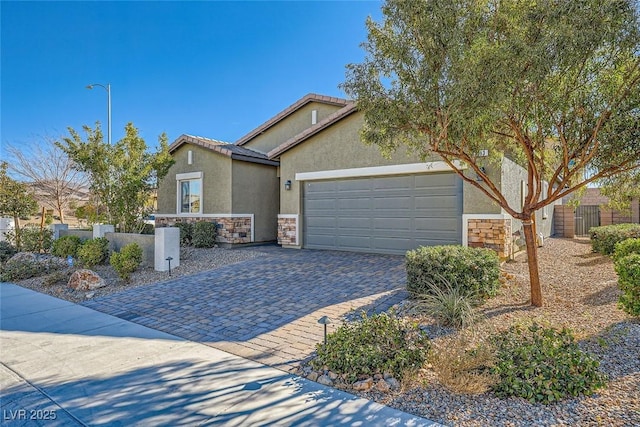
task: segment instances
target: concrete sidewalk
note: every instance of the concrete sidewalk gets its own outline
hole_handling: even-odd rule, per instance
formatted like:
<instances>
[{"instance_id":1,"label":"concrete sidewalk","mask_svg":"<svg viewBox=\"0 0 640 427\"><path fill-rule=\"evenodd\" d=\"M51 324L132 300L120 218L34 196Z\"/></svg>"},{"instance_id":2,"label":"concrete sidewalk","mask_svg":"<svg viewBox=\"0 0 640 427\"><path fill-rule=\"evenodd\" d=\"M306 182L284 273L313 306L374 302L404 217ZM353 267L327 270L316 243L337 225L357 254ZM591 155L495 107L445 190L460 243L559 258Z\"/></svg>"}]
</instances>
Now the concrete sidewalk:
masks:
<instances>
[{"instance_id":1,"label":"concrete sidewalk","mask_svg":"<svg viewBox=\"0 0 640 427\"><path fill-rule=\"evenodd\" d=\"M192 342L71 303L3 282L0 286L1 305L0 344L1 425L16 426L42 425L46 426L215 425L288 425L437 426L433 422L321 385L204 345Z\"/></svg>"}]
</instances>

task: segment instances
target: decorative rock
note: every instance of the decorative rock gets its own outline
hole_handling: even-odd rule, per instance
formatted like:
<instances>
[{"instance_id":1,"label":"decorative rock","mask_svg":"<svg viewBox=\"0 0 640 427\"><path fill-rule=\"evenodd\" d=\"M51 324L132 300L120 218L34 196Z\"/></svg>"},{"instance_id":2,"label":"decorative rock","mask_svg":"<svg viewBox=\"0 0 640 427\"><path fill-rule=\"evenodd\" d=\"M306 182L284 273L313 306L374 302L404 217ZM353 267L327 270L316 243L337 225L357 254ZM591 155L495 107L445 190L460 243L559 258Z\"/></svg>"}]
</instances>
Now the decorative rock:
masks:
<instances>
[{"instance_id":1,"label":"decorative rock","mask_svg":"<svg viewBox=\"0 0 640 427\"><path fill-rule=\"evenodd\" d=\"M331 371L329 371L327 375L328 375L329 378L333 381L337 379L338 378L338 374L335 373Z\"/></svg>"},{"instance_id":2,"label":"decorative rock","mask_svg":"<svg viewBox=\"0 0 640 427\"><path fill-rule=\"evenodd\" d=\"M304 366L302 369L302 371L305 376L310 374L313 370L311 366Z\"/></svg>"},{"instance_id":3,"label":"decorative rock","mask_svg":"<svg viewBox=\"0 0 640 427\"><path fill-rule=\"evenodd\" d=\"M385 379L392 378L393 376L393 374L389 372L384 372L383 377Z\"/></svg>"},{"instance_id":4,"label":"decorative rock","mask_svg":"<svg viewBox=\"0 0 640 427\"><path fill-rule=\"evenodd\" d=\"M399 381L392 377L390 377L384 380L389 385L392 390L396 390L400 388L400 384Z\"/></svg>"},{"instance_id":5,"label":"decorative rock","mask_svg":"<svg viewBox=\"0 0 640 427\"><path fill-rule=\"evenodd\" d=\"M74 272L71 276L68 283L69 287L75 290L79 290L83 291L92 290L106 286L105 280L96 273L90 270L85 269L81 269Z\"/></svg>"},{"instance_id":6,"label":"decorative rock","mask_svg":"<svg viewBox=\"0 0 640 427\"><path fill-rule=\"evenodd\" d=\"M327 374L320 376L317 380L318 383L324 385L329 386L333 385L333 382Z\"/></svg>"},{"instance_id":7,"label":"decorative rock","mask_svg":"<svg viewBox=\"0 0 640 427\"><path fill-rule=\"evenodd\" d=\"M312 381L316 381L317 380L319 375L318 374L317 372L312 372L307 376L307 380L308 379Z\"/></svg>"},{"instance_id":8,"label":"decorative rock","mask_svg":"<svg viewBox=\"0 0 640 427\"><path fill-rule=\"evenodd\" d=\"M95 292L89 292L84 296L88 299L90 299L94 297L95 296Z\"/></svg>"},{"instance_id":9,"label":"decorative rock","mask_svg":"<svg viewBox=\"0 0 640 427\"><path fill-rule=\"evenodd\" d=\"M373 386L373 378L367 378L367 379L355 382L352 386L354 390L359 391L366 391L370 390Z\"/></svg>"},{"instance_id":10,"label":"decorative rock","mask_svg":"<svg viewBox=\"0 0 640 427\"><path fill-rule=\"evenodd\" d=\"M375 379L373 380L379 380L383 379L383 375L379 373L378 373L376 374L375 374L373 378Z\"/></svg>"},{"instance_id":11,"label":"decorative rock","mask_svg":"<svg viewBox=\"0 0 640 427\"><path fill-rule=\"evenodd\" d=\"M376 382L376 389L381 392L383 392L385 393L390 391L391 390L391 386L390 385L386 380L382 379Z\"/></svg>"},{"instance_id":12,"label":"decorative rock","mask_svg":"<svg viewBox=\"0 0 640 427\"><path fill-rule=\"evenodd\" d=\"M34 253L28 252L19 252L14 255L8 260L8 263L28 262L33 263L37 262L37 257Z\"/></svg>"}]
</instances>

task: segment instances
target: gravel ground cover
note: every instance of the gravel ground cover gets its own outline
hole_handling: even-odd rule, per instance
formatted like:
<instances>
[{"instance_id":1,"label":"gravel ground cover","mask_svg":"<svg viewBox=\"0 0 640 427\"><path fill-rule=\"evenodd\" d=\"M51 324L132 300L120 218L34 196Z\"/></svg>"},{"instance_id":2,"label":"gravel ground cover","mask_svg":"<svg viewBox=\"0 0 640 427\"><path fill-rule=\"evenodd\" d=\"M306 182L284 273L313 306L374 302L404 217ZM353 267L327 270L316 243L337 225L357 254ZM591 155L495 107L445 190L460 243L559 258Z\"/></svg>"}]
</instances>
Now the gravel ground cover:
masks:
<instances>
[{"instance_id":1,"label":"gravel ground cover","mask_svg":"<svg viewBox=\"0 0 640 427\"><path fill-rule=\"evenodd\" d=\"M423 369L418 378L405 385L402 391L394 394L384 394L377 392L359 393L365 397L411 413L417 414L446 425L459 426L640 426L640 323L617 308L618 291L616 276L610 258L593 253L588 239L548 239L539 251L544 302L542 309L529 306L529 286L528 269L525 255L521 254L503 266L503 284L500 294L480 308L486 319L476 326L475 336L481 337L493 331L507 328L514 323L534 320L546 326L567 327L573 330L583 350L587 350L600 361L600 368L609 378L607 386L591 396L567 400L552 405L532 404L520 398L498 399L490 393L469 395L452 393L440 384L432 369ZM435 344L447 338L451 331L436 326L426 317L419 321L426 326Z\"/></svg>"},{"instance_id":2,"label":"gravel ground cover","mask_svg":"<svg viewBox=\"0 0 640 427\"><path fill-rule=\"evenodd\" d=\"M548 239L539 251L544 307L534 308L529 305L529 283L526 259L522 253L503 265L503 285L499 294L480 308L485 320L475 327L475 337L481 337L519 322L524 323L534 320L546 326L568 327L573 330L582 348L598 358L601 370L609 377L608 385L592 396L568 400L552 405L532 404L522 399L498 399L490 393L476 394L459 394L451 392L438 382L437 377L429 365L422 369L418 377L404 382L400 391L388 393L372 392L355 392L366 398L451 426L561 426L566 425L589 426L640 426L640 322L617 308L618 291L616 275L610 258L593 253L588 239ZM188 249L181 257L181 266L171 272L173 278L264 255L260 251L217 249ZM120 282L111 268L102 266L95 270L107 281L108 286L95 291L95 298L137 286L142 286L169 279L167 273L144 269L134 273L129 284ZM18 282L22 286L75 302L85 301L87 292L71 291L64 284L45 286L41 277ZM416 316L405 302L396 309L401 313L415 317L426 329L436 345L445 345L453 331L436 326L430 318Z\"/></svg>"}]
</instances>

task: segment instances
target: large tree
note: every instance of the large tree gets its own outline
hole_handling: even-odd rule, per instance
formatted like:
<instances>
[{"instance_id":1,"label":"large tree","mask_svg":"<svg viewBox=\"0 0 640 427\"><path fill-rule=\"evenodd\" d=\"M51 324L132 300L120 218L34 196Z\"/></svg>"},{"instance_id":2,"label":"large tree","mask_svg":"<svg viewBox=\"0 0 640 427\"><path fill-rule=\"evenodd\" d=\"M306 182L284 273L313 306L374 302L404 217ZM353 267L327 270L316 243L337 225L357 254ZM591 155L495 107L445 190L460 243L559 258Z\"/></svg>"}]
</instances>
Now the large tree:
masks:
<instances>
[{"instance_id":1,"label":"large tree","mask_svg":"<svg viewBox=\"0 0 640 427\"><path fill-rule=\"evenodd\" d=\"M8 163L3 161L0 165L0 216L5 217L10 217L14 219L15 235L15 242L19 250L21 245L21 237L20 218L34 214L37 210L38 206L36 201L26 184L15 180L8 176Z\"/></svg>"},{"instance_id":2,"label":"large tree","mask_svg":"<svg viewBox=\"0 0 640 427\"><path fill-rule=\"evenodd\" d=\"M65 210L70 209L70 204L87 190L87 182L86 175L74 168L74 163L65 152L58 147L54 138L48 137L42 137L38 143L27 146L7 146L7 151L11 157L11 162L9 169L29 182L38 193L41 202L57 212L61 223L65 223Z\"/></svg>"},{"instance_id":3,"label":"large tree","mask_svg":"<svg viewBox=\"0 0 640 427\"><path fill-rule=\"evenodd\" d=\"M637 137L640 120L640 44L638 10L633 1L613 0L477 0L423 1L389 0L382 7L384 20L380 23L367 19L368 39L363 45L367 54L363 63L347 65L347 78L342 87L364 113L365 124L361 134L363 141L379 145L386 155L403 143L426 158L438 155L467 183L477 188L514 218L522 221L528 257L531 287L531 304L541 306L543 301L538 271L537 249L532 220L535 212L591 182L636 169L640 166L640 141ZM488 160L479 153L489 149L489 158L498 162L503 155L512 158L527 170L527 187L523 205L509 205L499 183L493 182L488 171ZM550 191L544 192L545 182L550 183Z\"/></svg>"},{"instance_id":4,"label":"large tree","mask_svg":"<svg viewBox=\"0 0 640 427\"><path fill-rule=\"evenodd\" d=\"M158 138L160 146L155 153L149 152L146 143L132 123L126 124L124 137L113 146L105 142L98 122L95 129L85 126L86 141L74 129L69 128L70 137L65 138L58 145L76 164L78 169L88 174L91 189L97 200L97 208L105 210L105 221L116 226L122 232L139 232L143 224L143 217L150 211L151 207L148 202L152 193L157 187L158 180L165 176L173 161L168 151L168 142L165 133Z\"/></svg>"}]
</instances>

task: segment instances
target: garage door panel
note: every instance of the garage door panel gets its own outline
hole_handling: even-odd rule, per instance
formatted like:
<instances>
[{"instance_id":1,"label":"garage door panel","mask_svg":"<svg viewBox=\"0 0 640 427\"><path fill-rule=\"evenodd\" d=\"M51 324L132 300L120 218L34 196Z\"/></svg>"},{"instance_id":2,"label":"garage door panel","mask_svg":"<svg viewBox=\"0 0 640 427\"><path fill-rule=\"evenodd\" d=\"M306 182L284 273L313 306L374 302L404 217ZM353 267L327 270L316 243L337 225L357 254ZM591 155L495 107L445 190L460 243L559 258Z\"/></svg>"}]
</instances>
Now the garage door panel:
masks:
<instances>
[{"instance_id":1,"label":"garage door panel","mask_svg":"<svg viewBox=\"0 0 640 427\"><path fill-rule=\"evenodd\" d=\"M371 223L372 219L367 217L363 217L347 218L342 217L337 219L337 226L341 229L360 229L358 230L367 229L371 229Z\"/></svg>"},{"instance_id":2,"label":"garage door panel","mask_svg":"<svg viewBox=\"0 0 640 427\"><path fill-rule=\"evenodd\" d=\"M415 218L415 228L418 230L424 230L435 231L440 230L455 231L459 231L459 221L455 218Z\"/></svg>"},{"instance_id":3,"label":"garage door panel","mask_svg":"<svg viewBox=\"0 0 640 427\"><path fill-rule=\"evenodd\" d=\"M412 244L412 239L409 237L399 237L380 237L374 238L372 244L373 248L382 251L395 251L404 252L408 249L405 249Z\"/></svg>"},{"instance_id":4,"label":"garage door panel","mask_svg":"<svg viewBox=\"0 0 640 427\"><path fill-rule=\"evenodd\" d=\"M310 216L305 221L310 229L313 230L317 228L328 228L335 229L336 225L336 217L332 216Z\"/></svg>"},{"instance_id":5,"label":"garage door panel","mask_svg":"<svg viewBox=\"0 0 640 427\"><path fill-rule=\"evenodd\" d=\"M462 183L453 173L435 174L361 178L318 182L304 186L303 203L303 243L305 247L312 248L401 254L420 245L429 245L461 243Z\"/></svg>"},{"instance_id":6,"label":"garage door panel","mask_svg":"<svg viewBox=\"0 0 640 427\"><path fill-rule=\"evenodd\" d=\"M371 181L365 180L341 180L337 182L336 188L338 192L342 193L347 192L351 192L364 191L368 192L372 189L372 185Z\"/></svg>"},{"instance_id":7,"label":"garage door panel","mask_svg":"<svg viewBox=\"0 0 640 427\"><path fill-rule=\"evenodd\" d=\"M413 186L414 178L413 176L400 176L398 177L394 177L376 178L372 179L372 185L373 189L378 190L404 190Z\"/></svg>"},{"instance_id":8,"label":"garage door panel","mask_svg":"<svg viewBox=\"0 0 640 427\"><path fill-rule=\"evenodd\" d=\"M362 209L367 210L371 209L372 205L372 201L370 197L361 197L357 198L349 199L345 198L338 199L337 202L338 209L343 210L347 209L352 210Z\"/></svg>"},{"instance_id":9,"label":"garage door panel","mask_svg":"<svg viewBox=\"0 0 640 427\"><path fill-rule=\"evenodd\" d=\"M378 196L374 197L372 202L373 208L379 210L390 209L394 208L397 209L411 209L413 205L413 198L409 195L400 197L394 196L384 197Z\"/></svg>"},{"instance_id":10,"label":"garage door panel","mask_svg":"<svg viewBox=\"0 0 640 427\"><path fill-rule=\"evenodd\" d=\"M371 249L371 238L367 236L338 236L336 240L338 247L347 249L354 248Z\"/></svg>"},{"instance_id":11,"label":"garage door panel","mask_svg":"<svg viewBox=\"0 0 640 427\"><path fill-rule=\"evenodd\" d=\"M399 231L410 231L412 228L412 220L409 218L376 218L378 217L372 219L372 225L373 229L379 232L383 232L386 230L390 230L390 232Z\"/></svg>"}]
</instances>

